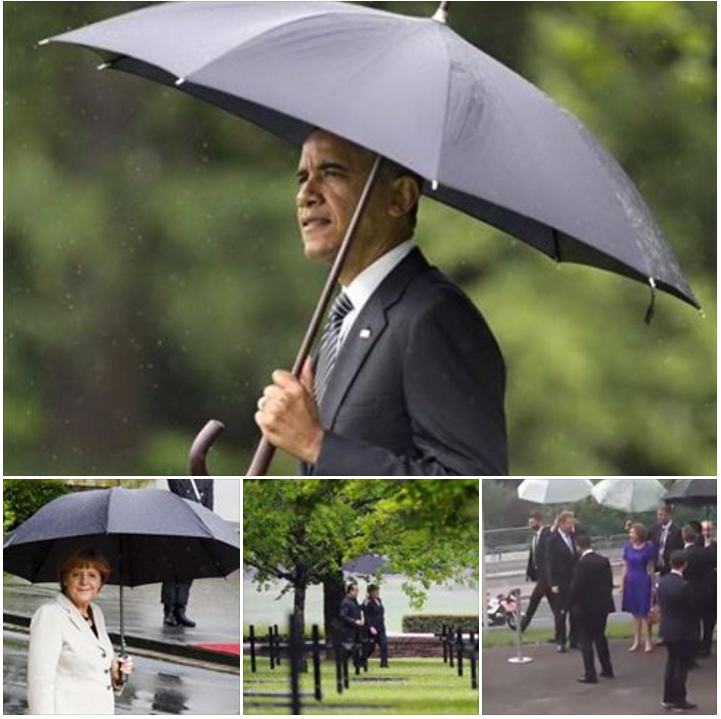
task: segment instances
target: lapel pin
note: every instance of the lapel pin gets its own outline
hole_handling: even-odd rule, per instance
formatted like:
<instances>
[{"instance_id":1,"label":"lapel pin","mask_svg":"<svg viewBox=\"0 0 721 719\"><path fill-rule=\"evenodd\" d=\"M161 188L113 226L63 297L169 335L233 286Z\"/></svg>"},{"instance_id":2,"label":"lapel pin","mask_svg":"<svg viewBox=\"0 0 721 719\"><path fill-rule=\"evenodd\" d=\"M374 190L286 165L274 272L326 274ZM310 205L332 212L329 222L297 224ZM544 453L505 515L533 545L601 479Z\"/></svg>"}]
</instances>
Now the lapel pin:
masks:
<instances>
[{"instance_id":1,"label":"lapel pin","mask_svg":"<svg viewBox=\"0 0 721 719\"><path fill-rule=\"evenodd\" d=\"M371 332L370 328L365 328L360 331L359 335L361 339L369 339L371 336Z\"/></svg>"}]
</instances>

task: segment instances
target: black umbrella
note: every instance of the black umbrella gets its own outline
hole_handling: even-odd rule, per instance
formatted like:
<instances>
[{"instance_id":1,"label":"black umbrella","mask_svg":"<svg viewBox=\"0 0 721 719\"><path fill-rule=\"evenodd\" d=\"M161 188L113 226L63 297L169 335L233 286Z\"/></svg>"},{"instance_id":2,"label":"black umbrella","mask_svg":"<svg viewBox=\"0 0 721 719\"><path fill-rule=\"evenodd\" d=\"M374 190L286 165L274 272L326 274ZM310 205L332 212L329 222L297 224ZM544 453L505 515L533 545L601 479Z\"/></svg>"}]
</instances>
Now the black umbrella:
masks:
<instances>
[{"instance_id":1,"label":"black umbrella","mask_svg":"<svg viewBox=\"0 0 721 719\"><path fill-rule=\"evenodd\" d=\"M370 575L374 575L379 571L385 569L388 563L385 558L374 555L363 555L344 564L342 568L345 572L353 574Z\"/></svg>"},{"instance_id":2,"label":"black umbrella","mask_svg":"<svg viewBox=\"0 0 721 719\"><path fill-rule=\"evenodd\" d=\"M352 4L329 2L186 2L158 4L45 40L87 46L101 53L105 67L144 76L209 101L299 145L315 126L334 133L413 170L425 180L425 194L513 234L556 260L593 265L643 282L668 292L697 307L698 303L637 188L614 159L575 117L561 108L535 86L462 39L445 25L447 1L431 19L402 16ZM292 369L298 377L323 317L378 168L375 164ZM210 424L194 446L194 458L201 460L223 426ZM260 447L247 475L263 474L273 450L268 445ZM196 461L193 472L205 473L202 461Z\"/></svg>"},{"instance_id":3,"label":"black umbrella","mask_svg":"<svg viewBox=\"0 0 721 719\"><path fill-rule=\"evenodd\" d=\"M715 506L717 503L717 480L713 478L706 479L702 478L696 478L694 479L680 479L675 482L666 494L663 499L670 503L692 506L696 507L703 506Z\"/></svg>"},{"instance_id":4,"label":"black umbrella","mask_svg":"<svg viewBox=\"0 0 721 719\"><path fill-rule=\"evenodd\" d=\"M13 532L3 545L4 570L33 582L53 582L58 580L57 569L59 560L76 549L92 547L109 559L112 571L108 583L120 585L120 628L122 651L125 652L123 598L123 586L131 587L168 580L185 581L202 578L227 576L240 567L240 541L238 532L220 517L201 505L181 498L169 491L112 489L79 492L63 496L46 504Z\"/></svg>"}]
</instances>

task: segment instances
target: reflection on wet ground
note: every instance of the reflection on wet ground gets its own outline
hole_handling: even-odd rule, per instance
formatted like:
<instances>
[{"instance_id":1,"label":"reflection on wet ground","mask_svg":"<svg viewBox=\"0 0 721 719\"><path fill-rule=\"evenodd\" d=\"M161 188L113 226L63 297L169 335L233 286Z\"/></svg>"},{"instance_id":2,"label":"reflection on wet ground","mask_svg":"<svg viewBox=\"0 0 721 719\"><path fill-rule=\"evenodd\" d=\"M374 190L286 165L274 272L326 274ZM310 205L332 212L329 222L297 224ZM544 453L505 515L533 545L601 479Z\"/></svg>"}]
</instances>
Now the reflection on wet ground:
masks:
<instances>
[{"instance_id":1,"label":"reflection on wet ground","mask_svg":"<svg viewBox=\"0 0 721 719\"><path fill-rule=\"evenodd\" d=\"M237 674L221 672L142 657L135 657L135 671L122 696L116 700L116 714L144 715L151 714L240 715L240 678ZM28 639L26 635L4 631L3 638L4 672L3 691L3 714L22 714L26 712L27 670L27 655Z\"/></svg>"}]
</instances>

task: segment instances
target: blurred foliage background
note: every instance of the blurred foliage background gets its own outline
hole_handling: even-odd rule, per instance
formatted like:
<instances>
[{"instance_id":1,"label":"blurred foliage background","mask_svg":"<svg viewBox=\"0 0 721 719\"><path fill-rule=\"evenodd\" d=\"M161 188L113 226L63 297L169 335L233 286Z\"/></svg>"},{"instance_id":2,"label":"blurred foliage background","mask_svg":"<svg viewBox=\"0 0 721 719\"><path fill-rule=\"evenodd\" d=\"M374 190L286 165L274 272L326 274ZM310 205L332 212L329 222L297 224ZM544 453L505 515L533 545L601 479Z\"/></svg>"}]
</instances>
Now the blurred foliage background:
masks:
<instances>
[{"instance_id":1,"label":"blurred foliage background","mask_svg":"<svg viewBox=\"0 0 721 719\"><path fill-rule=\"evenodd\" d=\"M238 474L245 470L257 435L252 417L256 400L274 367L288 367L327 270L304 261L294 216L296 150L255 127L178 92L121 73L96 73L97 57L89 51L60 46L36 47L41 38L142 6L131 2L4 2L4 215L4 474L184 474L189 443L208 417L222 418L229 428L211 458L215 474ZM426 254L470 294L493 328L507 359L511 470L513 474L681 475L716 474L716 2L466 2L453 4L451 24L462 36L534 82L580 118L620 160L647 199L705 310L705 318L674 299L660 295L653 325L642 323L649 296L644 286L589 268L555 264L514 239L428 200L422 204L418 240ZM387 2L371 4L406 14L430 16L435 2ZM295 474L295 461L279 455L270 471L275 474Z\"/></svg>"}]
</instances>

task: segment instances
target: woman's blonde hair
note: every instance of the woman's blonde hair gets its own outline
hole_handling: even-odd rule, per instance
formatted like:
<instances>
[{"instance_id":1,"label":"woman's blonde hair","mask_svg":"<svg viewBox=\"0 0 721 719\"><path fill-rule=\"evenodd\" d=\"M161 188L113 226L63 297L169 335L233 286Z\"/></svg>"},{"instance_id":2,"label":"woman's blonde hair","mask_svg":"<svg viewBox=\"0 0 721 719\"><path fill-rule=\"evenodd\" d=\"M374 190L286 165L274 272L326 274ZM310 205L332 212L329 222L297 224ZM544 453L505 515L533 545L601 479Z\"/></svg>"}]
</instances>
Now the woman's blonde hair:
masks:
<instances>
[{"instance_id":1,"label":"woman's blonde hair","mask_svg":"<svg viewBox=\"0 0 721 719\"><path fill-rule=\"evenodd\" d=\"M109 578L111 573L111 567L109 562L105 556L99 553L93 548L86 547L77 550L61 558L58 563L58 577L60 584L61 592L66 593L64 581L66 576L75 569L81 567L91 567L95 569L100 573L101 579L101 586L105 584Z\"/></svg>"}]
</instances>

